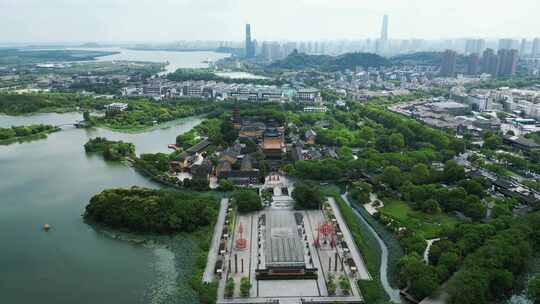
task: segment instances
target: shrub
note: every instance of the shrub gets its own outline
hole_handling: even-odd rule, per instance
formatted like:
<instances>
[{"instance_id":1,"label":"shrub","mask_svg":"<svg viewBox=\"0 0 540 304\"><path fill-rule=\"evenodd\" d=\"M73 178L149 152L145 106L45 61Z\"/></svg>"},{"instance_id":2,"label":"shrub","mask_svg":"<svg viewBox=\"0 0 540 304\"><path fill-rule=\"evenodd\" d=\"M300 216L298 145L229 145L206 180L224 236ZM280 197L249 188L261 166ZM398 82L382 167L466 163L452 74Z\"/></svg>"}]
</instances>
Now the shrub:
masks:
<instances>
[{"instance_id":1,"label":"shrub","mask_svg":"<svg viewBox=\"0 0 540 304\"><path fill-rule=\"evenodd\" d=\"M240 293L242 297L248 297L249 295L250 290L252 286L249 279L250 278L244 277L241 278L240 287Z\"/></svg>"},{"instance_id":2,"label":"shrub","mask_svg":"<svg viewBox=\"0 0 540 304\"><path fill-rule=\"evenodd\" d=\"M232 296L233 298L235 287L235 283L233 279L232 278L228 278L226 282L225 289L225 297L231 298Z\"/></svg>"}]
</instances>

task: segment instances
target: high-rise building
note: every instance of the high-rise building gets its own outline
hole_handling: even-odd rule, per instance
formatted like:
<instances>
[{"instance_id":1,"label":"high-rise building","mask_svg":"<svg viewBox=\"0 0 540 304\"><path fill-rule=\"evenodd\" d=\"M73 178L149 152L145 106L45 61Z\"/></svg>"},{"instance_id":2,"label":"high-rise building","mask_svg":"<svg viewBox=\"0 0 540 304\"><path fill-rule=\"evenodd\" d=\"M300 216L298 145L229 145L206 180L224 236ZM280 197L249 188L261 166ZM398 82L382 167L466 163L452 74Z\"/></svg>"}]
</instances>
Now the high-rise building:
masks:
<instances>
[{"instance_id":1,"label":"high-rise building","mask_svg":"<svg viewBox=\"0 0 540 304\"><path fill-rule=\"evenodd\" d=\"M527 52L527 38L526 40L525 38L521 40L520 49L519 53L521 55L519 56L524 56Z\"/></svg>"},{"instance_id":2,"label":"high-rise building","mask_svg":"<svg viewBox=\"0 0 540 304\"><path fill-rule=\"evenodd\" d=\"M467 70L467 74L472 75L477 75L480 71L480 62L481 62L479 54L475 53L469 55L468 60Z\"/></svg>"},{"instance_id":3,"label":"high-rise building","mask_svg":"<svg viewBox=\"0 0 540 304\"><path fill-rule=\"evenodd\" d=\"M515 40L511 39L500 39L499 42L498 48L499 50L504 49L511 49L515 48L516 44L517 44Z\"/></svg>"},{"instance_id":4,"label":"high-rise building","mask_svg":"<svg viewBox=\"0 0 540 304\"><path fill-rule=\"evenodd\" d=\"M516 74L517 63L519 58L519 54L518 50L514 49L502 49L498 51L497 57L499 58L498 76L512 76Z\"/></svg>"},{"instance_id":5,"label":"high-rise building","mask_svg":"<svg viewBox=\"0 0 540 304\"><path fill-rule=\"evenodd\" d=\"M485 73L489 74L493 77L496 77L498 73L499 67L499 59L497 55L495 53L493 49L489 48L484 51L482 59L482 72Z\"/></svg>"},{"instance_id":6,"label":"high-rise building","mask_svg":"<svg viewBox=\"0 0 540 304\"><path fill-rule=\"evenodd\" d=\"M540 55L540 38L535 38L533 42L532 51L531 55L536 56Z\"/></svg>"},{"instance_id":7,"label":"high-rise building","mask_svg":"<svg viewBox=\"0 0 540 304\"><path fill-rule=\"evenodd\" d=\"M251 33L251 26L250 24L246 24L245 29L245 54L246 58L251 58L255 57L255 48L254 44L252 40Z\"/></svg>"},{"instance_id":8,"label":"high-rise building","mask_svg":"<svg viewBox=\"0 0 540 304\"><path fill-rule=\"evenodd\" d=\"M480 54L484 51L485 45L485 40L481 39L469 39L465 41L465 53L467 54L471 54L475 53Z\"/></svg>"},{"instance_id":9,"label":"high-rise building","mask_svg":"<svg viewBox=\"0 0 540 304\"><path fill-rule=\"evenodd\" d=\"M388 41L388 27L389 19L388 15L384 15L383 18L381 33L380 39L376 41L375 49L377 54L382 54L387 53L389 44Z\"/></svg>"},{"instance_id":10,"label":"high-rise building","mask_svg":"<svg viewBox=\"0 0 540 304\"><path fill-rule=\"evenodd\" d=\"M388 29L389 17L388 15L384 15L383 18L382 28L381 35L381 40L383 41L387 41L388 39Z\"/></svg>"},{"instance_id":11,"label":"high-rise building","mask_svg":"<svg viewBox=\"0 0 540 304\"><path fill-rule=\"evenodd\" d=\"M262 43L261 50L261 56L266 60L271 60L270 46L268 42L266 42L266 41Z\"/></svg>"},{"instance_id":12,"label":"high-rise building","mask_svg":"<svg viewBox=\"0 0 540 304\"><path fill-rule=\"evenodd\" d=\"M455 76L457 52L456 52L452 50L446 50L443 55L442 63L441 66L440 75L443 77L453 77Z\"/></svg>"}]
</instances>

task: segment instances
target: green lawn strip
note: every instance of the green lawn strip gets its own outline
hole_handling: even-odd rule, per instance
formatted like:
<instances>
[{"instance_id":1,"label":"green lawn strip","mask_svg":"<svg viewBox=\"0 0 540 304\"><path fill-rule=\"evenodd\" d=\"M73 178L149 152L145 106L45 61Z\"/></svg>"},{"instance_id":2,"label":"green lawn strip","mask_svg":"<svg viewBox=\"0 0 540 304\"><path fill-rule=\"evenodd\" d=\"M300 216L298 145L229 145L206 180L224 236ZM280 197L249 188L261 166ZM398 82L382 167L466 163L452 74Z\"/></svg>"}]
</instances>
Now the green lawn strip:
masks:
<instances>
[{"instance_id":1,"label":"green lawn strip","mask_svg":"<svg viewBox=\"0 0 540 304\"><path fill-rule=\"evenodd\" d=\"M385 201L385 206L379 210L380 213L400 222L405 227L412 230L425 239L430 239L439 237L442 232L444 226L453 226L460 222L459 220L444 213L440 213L435 215L431 215L421 212L412 210L406 203L398 200Z\"/></svg>"}]
</instances>

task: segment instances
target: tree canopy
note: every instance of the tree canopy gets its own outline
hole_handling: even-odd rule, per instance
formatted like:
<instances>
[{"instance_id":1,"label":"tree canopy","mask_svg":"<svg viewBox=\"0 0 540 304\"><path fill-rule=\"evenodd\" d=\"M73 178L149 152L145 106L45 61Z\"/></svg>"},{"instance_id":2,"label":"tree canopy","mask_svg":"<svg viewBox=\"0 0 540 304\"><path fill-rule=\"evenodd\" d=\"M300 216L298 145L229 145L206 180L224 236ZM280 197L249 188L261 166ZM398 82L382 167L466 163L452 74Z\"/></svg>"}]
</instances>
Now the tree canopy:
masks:
<instances>
[{"instance_id":1,"label":"tree canopy","mask_svg":"<svg viewBox=\"0 0 540 304\"><path fill-rule=\"evenodd\" d=\"M159 190L134 187L130 189L112 189L106 190L92 197L85 210L84 219L115 228L127 229L131 231L164 233L185 232L192 232L201 227L212 225L216 219L218 206L217 200L212 196L188 192L182 192L163 189Z\"/></svg>"}]
</instances>

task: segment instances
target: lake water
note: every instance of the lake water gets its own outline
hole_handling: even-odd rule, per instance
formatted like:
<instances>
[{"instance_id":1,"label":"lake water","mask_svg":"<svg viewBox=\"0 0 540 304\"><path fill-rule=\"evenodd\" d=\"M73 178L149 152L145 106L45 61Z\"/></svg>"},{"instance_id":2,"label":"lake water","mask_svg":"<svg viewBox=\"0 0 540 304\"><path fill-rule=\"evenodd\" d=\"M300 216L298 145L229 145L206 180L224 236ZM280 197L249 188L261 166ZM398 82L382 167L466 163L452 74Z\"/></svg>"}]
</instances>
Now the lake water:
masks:
<instances>
[{"instance_id":1,"label":"lake water","mask_svg":"<svg viewBox=\"0 0 540 304\"><path fill-rule=\"evenodd\" d=\"M86 130L67 127L60 132L50 134L48 139L0 147L0 303L119 303L179 303L177 285L178 269L182 268L182 261L178 261L172 252L160 246L145 246L113 239L102 234L83 222L81 215L90 198L95 194L107 188L139 186L159 187L126 165L119 163L105 162L99 155L86 155L82 145L90 138L99 136L133 142L139 152L166 152L168 143L174 142L176 135L187 131L200 122L202 118L188 118L167 129L156 129L142 134L124 134L101 129ZM22 117L0 115L0 127L33 123L48 123L53 124L72 123L83 118L79 113L62 114L44 114ZM42 227L46 222L53 227L49 232L42 231ZM179 302L194 303L192 297Z\"/></svg>"},{"instance_id":2,"label":"lake water","mask_svg":"<svg viewBox=\"0 0 540 304\"><path fill-rule=\"evenodd\" d=\"M107 56L97 57L96 60L101 61L139 61L169 63L165 68L167 73L173 72L180 68L205 68L209 67L209 62L213 62L230 56L229 54L206 51L183 52L173 51L141 50L133 50L121 48L96 48L90 49L76 48L80 50L94 50L121 52L118 54Z\"/></svg>"},{"instance_id":3,"label":"lake water","mask_svg":"<svg viewBox=\"0 0 540 304\"><path fill-rule=\"evenodd\" d=\"M266 77L249 73L245 72L219 72L215 75L222 77L234 79L269 79Z\"/></svg>"},{"instance_id":4,"label":"lake water","mask_svg":"<svg viewBox=\"0 0 540 304\"><path fill-rule=\"evenodd\" d=\"M210 66L209 62L215 62L219 60L230 56L229 54L206 51L183 52L175 51L143 50L133 50L122 48L69 48L78 50L105 51L120 52L118 54L107 56L97 57L96 61L135 61L158 62L162 63L169 62L162 74L171 73L180 68L207 68ZM218 72L217 75L223 77L237 79L268 79L266 77L245 72Z\"/></svg>"}]
</instances>

